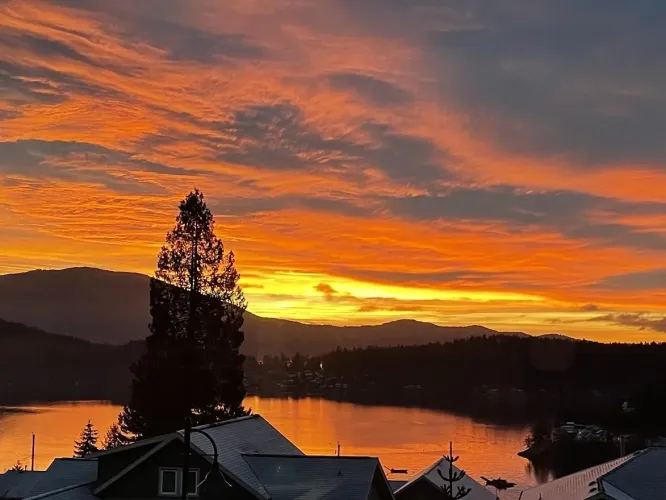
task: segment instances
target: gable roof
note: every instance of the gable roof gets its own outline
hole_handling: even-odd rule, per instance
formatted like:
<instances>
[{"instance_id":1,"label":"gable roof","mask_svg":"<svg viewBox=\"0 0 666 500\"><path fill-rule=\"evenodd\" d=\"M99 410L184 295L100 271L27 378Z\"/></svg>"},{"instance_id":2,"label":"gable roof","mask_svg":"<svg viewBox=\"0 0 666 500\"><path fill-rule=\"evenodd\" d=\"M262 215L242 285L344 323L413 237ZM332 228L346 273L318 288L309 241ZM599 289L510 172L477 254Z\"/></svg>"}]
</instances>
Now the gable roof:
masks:
<instances>
[{"instance_id":1,"label":"gable roof","mask_svg":"<svg viewBox=\"0 0 666 500\"><path fill-rule=\"evenodd\" d=\"M244 454L267 454L304 456L303 452L299 449L259 414L253 415L210 425L197 427L197 429L205 431L217 444L219 455L219 462L223 472L229 473L231 477L247 487L261 498L268 499L270 495L262 483L242 456ZM206 437L197 433L192 433L191 438L192 445L210 459L213 453L212 445ZM183 430L177 433L182 436Z\"/></svg>"},{"instance_id":2,"label":"gable roof","mask_svg":"<svg viewBox=\"0 0 666 500\"><path fill-rule=\"evenodd\" d=\"M0 498L7 499L21 499L27 497L30 491L45 472L46 471L20 471L10 470L0 475Z\"/></svg>"},{"instance_id":3,"label":"gable roof","mask_svg":"<svg viewBox=\"0 0 666 500\"><path fill-rule=\"evenodd\" d=\"M144 454L129 464L105 482L97 487L94 491L95 495L99 493L122 477L128 472L132 470L139 465L163 448L173 441L179 438L176 434L162 436L162 440L158 445L151 448Z\"/></svg>"},{"instance_id":4,"label":"gable roof","mask_svg":"<svg viewBox=\"0 0 666 500\"><path fill-rule=\"evenodd\" d=\"M267 454L304 455L301 451L260 415L251 415L214 424L196 427L196 429L206 432L215 442L218 448L221 471L256 495L259 499L269 500L269 494L243 458L241 454ZM184 441L184 431L180 430L174 433L149 439L148 444L157 445L146 449L146 453L131 463L110 479L95 489L95 494L99 493L118 480L175 439ZM204 436L196 432L191 434L191 446L194 451L212 462L213 449L209 440ZM143 445L141 441L130 445L114 449L107 453L114 453Z\"/></svg>"},{"instance_id":5,"label":"gable roof","mask_svg":"<svg viewBox=\"0 0 666 500\"><path fill-rule=\"evenodd\" d=\"M666 498L666 448L650 448L641 453L633 454L631 458L606 474L601 478L602 486L609 485L628 495L635 500L652 500L660 498Z\"/></svg>"},{"instance_id":6,"label":"gable roof","mask_svg":"<svg viewBox=\"0 0 666 500\"><path fill-rule=\"evenodd\" d=\"M448 474L449 464L444 458L442 458L416 475L409 481L395 491L396 496L399 496L411 487L415 482L423 480L438 488L446 484L444 480L439 476L437 470L441 469L443 474ZM454 487L458 485L467 487L471 490L469 495L464 498L467 500L496 500L496 496L492 492L466 474L461 480L454 484ZM454 464L453 468L454 472L461 472Z\"/></svg>"},{"instance_id":7,"label":"gable roof","mask_svg":"<svg viewBox=\"0 0 666 500\"><path fill-rule=\"evenodd\" d=\"M271 500L365 500L369 498L374 478L381 467L378 458L362 457L311 456L285 455L244 455L244 459L270 495Z\"/></svg>"},{"instance_id":8,"label":"gable roof","mask_svg":"<svg viewBox=\"0 0 666 500\"><path fill-rule=\"evenodd\" d=\"M81 485L91 483L95 481L97 477L97 459L56 458L50 465L47 470L40 475L38 480L30 490L27 496L31 498L40 495L76 485Z\"/></svg>"},{"instance_id":9,"label":"gable roof","mask_svg":"<svg viewBox=\"0 0 666 500\"><path fill-rule=\"evenodd\" d=\"M541 498L549 500L581 500L586 499L598 491L597 480L606 474L617 468L626 462L632 459L637 454L631 454L578 472L543 484L522 492L521 500L538 500Z\"/></svg>"}]
</instances>

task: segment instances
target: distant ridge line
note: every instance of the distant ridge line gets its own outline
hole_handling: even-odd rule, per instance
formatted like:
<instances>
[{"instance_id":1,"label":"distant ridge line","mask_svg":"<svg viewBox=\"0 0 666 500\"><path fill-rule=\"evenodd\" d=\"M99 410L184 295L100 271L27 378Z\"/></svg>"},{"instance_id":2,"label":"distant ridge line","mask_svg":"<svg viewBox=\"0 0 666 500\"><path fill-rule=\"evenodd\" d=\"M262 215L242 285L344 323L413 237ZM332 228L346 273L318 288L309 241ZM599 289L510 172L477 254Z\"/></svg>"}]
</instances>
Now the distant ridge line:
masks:
<instances>
[{"instance_id":1,"label":"distant ridge line","mask_svg":"<svg viewBox=\"0 0 666 500\"><path fill-rule=\"evenodd\" d=\"M144 339L149 333L149 276L133 272L121 272L88 267L76 267L56 270L38 270L0 275L0 318L53 333L77 338L100 344L122 345L132 341ZM242 349L245 354L257 356L301 353L308 355L325 353L338 347L347 348L374 346L420 345L486 335L490 336L500 334L520 336L530 336L522 332L500 332L480 325L458 326L443 326L408 318L371 325L354 325L342 326L305 323L300 321L261 317L246 311L244 328L245 340Z\"/></svg>"}]
</instances>

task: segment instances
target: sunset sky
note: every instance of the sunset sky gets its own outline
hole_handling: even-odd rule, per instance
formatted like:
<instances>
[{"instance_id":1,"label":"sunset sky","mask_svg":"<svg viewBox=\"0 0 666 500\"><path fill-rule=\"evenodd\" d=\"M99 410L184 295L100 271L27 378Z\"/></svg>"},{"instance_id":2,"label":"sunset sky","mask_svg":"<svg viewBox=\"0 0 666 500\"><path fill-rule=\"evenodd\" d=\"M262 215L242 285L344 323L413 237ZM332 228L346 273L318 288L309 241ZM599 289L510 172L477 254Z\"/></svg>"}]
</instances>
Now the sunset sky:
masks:
<instances>
[{"instance_id":1,"label":"sunset sky","mask_svg":"<svg viewBox=\"0 0 666 500\"><path fill-rule=\"evenodd\" d=\"M0 0L0 273L81 265L152 274L158 250L176 215L178 201L197 185L216 216L218 234L235 253L251 312L261 315L333 324L367 324L408 317L448 325L482 324L495 329L561 333L605 341L666 340L666 39L666 2L660 0L53 0Z\"/></svg>"}]
</instances>

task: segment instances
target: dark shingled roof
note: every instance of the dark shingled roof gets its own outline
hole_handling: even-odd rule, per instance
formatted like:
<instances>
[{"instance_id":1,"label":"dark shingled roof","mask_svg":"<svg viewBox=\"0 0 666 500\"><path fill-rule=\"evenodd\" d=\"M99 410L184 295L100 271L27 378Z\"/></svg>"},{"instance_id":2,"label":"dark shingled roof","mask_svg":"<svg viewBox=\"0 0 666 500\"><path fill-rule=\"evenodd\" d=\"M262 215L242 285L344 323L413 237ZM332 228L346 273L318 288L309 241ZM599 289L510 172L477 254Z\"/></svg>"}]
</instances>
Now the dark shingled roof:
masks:
<instances>
[{"instance_id":1,"label":"dark shingled roof","mask_svg":"<svg viewBox=\"0 0 666 500\"><path fill-rule=\"evenodd\" d=\"M368 500L370 493L375 473L382 468L377 458L361 457L313 456L275 456L245 455L244 458L269 493L271 500Z\"/></svg>"},{"instance_id":2,"label":"dark shingled roof","mask_svg":"<svg viewBox=\"0 0 666 500\"><path fill-rule=\"evenodd\" d=\"M45 472L43 471L18 471L10 470L3 474L0 474L0 498L5 499L21 499L27 497L30 491Z\"/></svg>"},{"instance_id":3,"label":"dark shingled roof","mask_svg":"<svg viewBox=\"0 0 666 500\"><path fill-rule=\"evenodd\" d=\"M611 471L601 478L604 489L609 485L628 495L635 500L649 500L666 499L666 448L650 448L644 452L636 455L630 460Z\"/></svg>"}]
</instances>

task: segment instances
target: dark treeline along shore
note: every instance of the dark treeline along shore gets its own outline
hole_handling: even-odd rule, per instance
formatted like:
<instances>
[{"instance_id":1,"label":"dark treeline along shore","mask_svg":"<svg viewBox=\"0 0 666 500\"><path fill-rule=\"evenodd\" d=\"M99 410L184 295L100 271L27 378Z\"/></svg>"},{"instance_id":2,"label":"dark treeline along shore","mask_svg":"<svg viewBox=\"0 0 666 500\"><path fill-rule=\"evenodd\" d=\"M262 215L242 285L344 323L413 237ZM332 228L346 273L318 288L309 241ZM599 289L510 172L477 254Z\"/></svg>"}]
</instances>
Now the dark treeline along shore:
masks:
<instances>
[{"instance_id":1,"label":"dark treeline along shore","mask_svg":"<svg viewBox=\"0 0 666 500\"><path fill-rule=\"evenodd\" d=\"M276 397L322 397L365 404L411 405L457 412L495 421L531 422L546 417L554 420L575 419L594 422L604 426L638 425L652 433L661 431L666 422L664 404L666 389L666 344L604 344L592 342L498 335L417 346L371 347L345 350L339 349L320 356L265 356L260 360L250 356L245 360L246 386L249 394ZM8 405L42 401L97 399L126 403L131 379L129 367L143 353L143 343L139 341L117 346L97 344L65 336L51 334L19 324L0 321L0 404ZM626 402L634 409L629 420L621 410Z\"/></svg>"},{"instance_id":2,"label":"dark treeline along shore","mask_svg":"<svg viewBox=\"0 0 666 500\"><path fill-rule=\"evenodd\" d=\"M644 417L641 425L658 427L666 424L663 402L666 392L666 344L606 344L550 338L526 338L499 335L458 340L442 344L339 350L315 357L296 356L290 359L274 357L246 360L246 374L251 390L262 394L317 395L330 396L361 403L415 405L509 420L529 422L542 417L603 420L602 424L612 425L617 416L624 415L622 408L625 402L637 410L632 415Z\"/></svg>"},{"instance_id":3,"label":"dark treeline along shore","mask_svg":"<svg viewBox=\"0 0 666 500\"><path fill-rule=\"evenodd\" d=\"M537 474L561 476L615 457L619 452L615 440L583 444L570 440L559 440L555 447L549 439L552 430L562 422L573 421L604 427L611 436L630 434L637 438L634 448L643 447L645 439L666 434L666 363L666 344L608 344L562 339L495 335L413 346L340 349L321 355L265 356L259 359L249 355L244 362L247 394L268 397L317 397L360 404L412 406L449 411L494 424L531 424L532 430L525 443L536 453L529 455ZM145 350L144 342L138 341L119 346L93 343L0 320L0 405L19 405L43 402L82 400L105 400L125 405L130 395L131 375L129 368Z\"/></svg>"}]
</instances>

